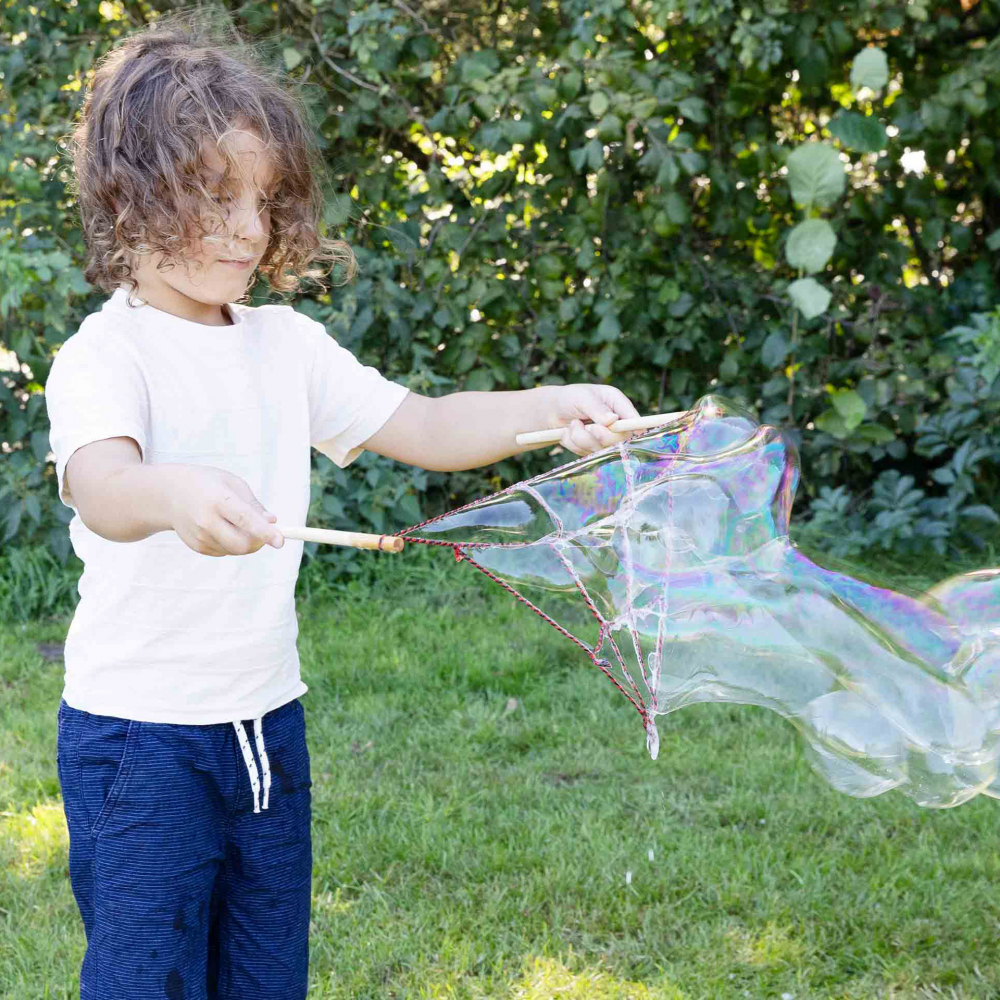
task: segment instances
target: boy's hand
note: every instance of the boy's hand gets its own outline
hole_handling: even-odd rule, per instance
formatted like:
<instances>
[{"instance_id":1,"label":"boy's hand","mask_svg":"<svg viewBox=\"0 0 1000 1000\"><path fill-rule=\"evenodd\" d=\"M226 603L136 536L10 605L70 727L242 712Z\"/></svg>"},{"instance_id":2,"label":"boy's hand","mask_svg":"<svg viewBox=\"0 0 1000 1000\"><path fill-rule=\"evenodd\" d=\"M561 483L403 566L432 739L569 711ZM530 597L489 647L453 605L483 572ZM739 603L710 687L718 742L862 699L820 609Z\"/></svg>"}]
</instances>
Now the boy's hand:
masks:
<instances>
[{"instance_id":1,"label":"boy's hand","mask_svg":"<svg viewBox=\"0 0 1000 1000\"><path fill-rule=\"evenodd\" d=\"M171 504L171 520L173 528L188 547L201 554L216 556L252 554L266 544L281 549L284 539L272 526L278 517L266 511L243 479L217 467L185 466L178 476L176 489Z\"/></svg>"},{"instance_id":2,"label":"boy's hand","mask_svg":"<svg viewBox=\"0 0 1000 1000\"><path fill-rule=\"evenodd\" d=\"M639 417L638 411L624 394L614 387L600 384L571 384L573 385L546 387L552 394L552 411L547 425L552 428L565 428L559 443L572 453L583 456L618 443L628 438L629 434L620 434L608 430L607 426L621 419Z\"/></svg>"}]
</instances>

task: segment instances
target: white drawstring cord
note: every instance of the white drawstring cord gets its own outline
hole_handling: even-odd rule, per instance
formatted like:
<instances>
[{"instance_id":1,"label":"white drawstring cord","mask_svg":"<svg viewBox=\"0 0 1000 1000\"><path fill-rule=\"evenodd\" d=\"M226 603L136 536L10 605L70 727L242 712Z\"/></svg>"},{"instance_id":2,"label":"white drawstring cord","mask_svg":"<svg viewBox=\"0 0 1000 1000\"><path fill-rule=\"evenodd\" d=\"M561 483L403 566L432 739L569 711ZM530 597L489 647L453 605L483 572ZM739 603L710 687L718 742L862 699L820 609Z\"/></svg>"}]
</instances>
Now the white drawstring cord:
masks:
<instances>
[{"instance_id":1,"label":"white drawstring cord","mask_svg":"<svg viewBox=\"0 0 1000 1000\"><path fill-rule=\"evenodd\" d=\"M264 810L268 809L269 793L271 778L269 763L264 744L262 729L262 718L255 718L254 723L255 741L263 772L263 803L262 807Z\"/></svg>"},{"instance_id":2,"label":"white drawstring cord","mask_svg":"<svg viewBox=\"0 0 1000 1000\"><path fill-rule=\"evenodd\" d=\"M237 734L245 764L247 768L254 797L254 813L258 813L262 810L259 803L260 783L258 770L249 746L249 741L245 730L241 722L233 722ZM262 718L255 718L254 723L255 742L264 774L264 790L263 809L268 810L269 791L271 780L269 763L264 746L262 730Z\"/></svg>"}]
</instances>

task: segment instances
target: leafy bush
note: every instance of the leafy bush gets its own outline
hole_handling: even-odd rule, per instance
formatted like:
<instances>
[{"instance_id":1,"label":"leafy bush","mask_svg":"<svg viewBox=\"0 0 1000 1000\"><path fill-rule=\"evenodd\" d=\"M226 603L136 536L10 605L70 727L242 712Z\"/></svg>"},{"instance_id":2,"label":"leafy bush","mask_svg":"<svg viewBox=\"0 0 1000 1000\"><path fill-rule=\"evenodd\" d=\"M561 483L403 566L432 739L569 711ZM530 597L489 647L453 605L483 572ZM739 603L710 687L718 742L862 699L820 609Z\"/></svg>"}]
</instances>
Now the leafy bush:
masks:
<instances>
[{"instance_id":1,"label":"leafy bush","mask_svg":"<svg viewBox=\"0 0 1000 1000\"><path fill-rule=\"evenodd\" d=\"M855 495L847 486L821 487L804 534L836 555L853 555L874 548L914 553L929 547L944 555L950 542L981 549L987 544L983 529L1000 524L994 501L1000 484L997 469L1000 464L1000 308L989 314L972 314L971 325L954 327L941 339L956 341L954 368L946 380L947 403L916 428L915 454L927 460L930 482L919 488L915 476L893 468L883 470L874 481L870 494ZM979 497L989 498L993 505L982 501Z\"/></svg>"},{"instance_id":2,"label":"leafy bush","mask_svg":"<svg viewBox=\"0 0 1000 1000\"><path fill-rule=\"evenodd\" d=\"M241 3L232 16L305 88L330 170L326 224L356 246L363 275L332 294L305 293L294 302L364 360L420 392L435 393L583 380L614 381L645 411L680 409L708 391L733 396L796 437L804 466L798 523L843 552L883 545L936 549L973 543L997 503L996 335L1000 209L994 122L1000 106L1000 17L995 4L851 0L834 3L572 0L557 5L314 0L310 5ZM88 68L118 37L172 3L42 1L7 7L0 33L0 317L10 366L0 381L0 437L6 454L0 475L0 531L6 546L44 545L66 558L65 521L47 454L43 388L54 349L102 299L81 283L83 251L58 143L79 104ZM551 458L537 452L483 471L445 477L369 459L344 472L315 459L311 521L329 526L390 530L538 470ZM317 550L339 572L349 555ZM806 196L795 166L819 185Z\"/></svg>"}]
</instances>

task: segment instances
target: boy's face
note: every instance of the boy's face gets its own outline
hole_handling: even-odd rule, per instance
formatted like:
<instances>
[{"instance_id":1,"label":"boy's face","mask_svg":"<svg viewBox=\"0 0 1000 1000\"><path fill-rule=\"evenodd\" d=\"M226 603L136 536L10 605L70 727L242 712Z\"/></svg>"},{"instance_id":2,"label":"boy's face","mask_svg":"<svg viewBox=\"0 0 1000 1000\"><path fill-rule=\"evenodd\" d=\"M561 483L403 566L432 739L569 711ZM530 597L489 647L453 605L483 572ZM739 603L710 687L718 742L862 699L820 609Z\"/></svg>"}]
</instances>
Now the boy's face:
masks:
<instances>
[{"instance_id":1,"label":"boy's face","mask_svg":"<svg viewBox=\"0 0 1000 1000\"><path fill-rule=\"evenodd\" d=\"M142 256L132 272L138 284L137 295L153 307L191 321L213 326L230 324L222 306L241 297L268 244L270 221L266 194L277 184L278 178L259 138L250 131L235 130L227 134L225 141L232 155L237 173L226 190L220 184L226 161L212 145L206 146L204 156L208 172L203 179L216 198L214 203L205 206L205 225L213 234L193 243L181 266L175 265L158 271L159 256Z\"/></svg>"}]
</instances>

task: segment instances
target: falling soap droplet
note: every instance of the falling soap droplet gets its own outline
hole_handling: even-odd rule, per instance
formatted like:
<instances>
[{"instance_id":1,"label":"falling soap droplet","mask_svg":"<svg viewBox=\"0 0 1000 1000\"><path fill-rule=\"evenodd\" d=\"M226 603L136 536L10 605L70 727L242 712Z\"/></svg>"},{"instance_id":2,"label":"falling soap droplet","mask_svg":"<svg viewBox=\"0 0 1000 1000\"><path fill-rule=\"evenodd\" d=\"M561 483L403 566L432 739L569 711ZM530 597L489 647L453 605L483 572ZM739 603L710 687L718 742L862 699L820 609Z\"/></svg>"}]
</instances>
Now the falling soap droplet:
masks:
<instances>
[{"instance_id":1,"label":"falling soap droplet","mask_svg":"<svg viewBox=\"0 0 1000 1000\"><path fill-rule=\"evenodd\" d=\"M656 725L650 715L646 730L647 736L647 749L651 759L656 760L658 755L659 743L658 731Z\"/></svg>"}]
</instances>

